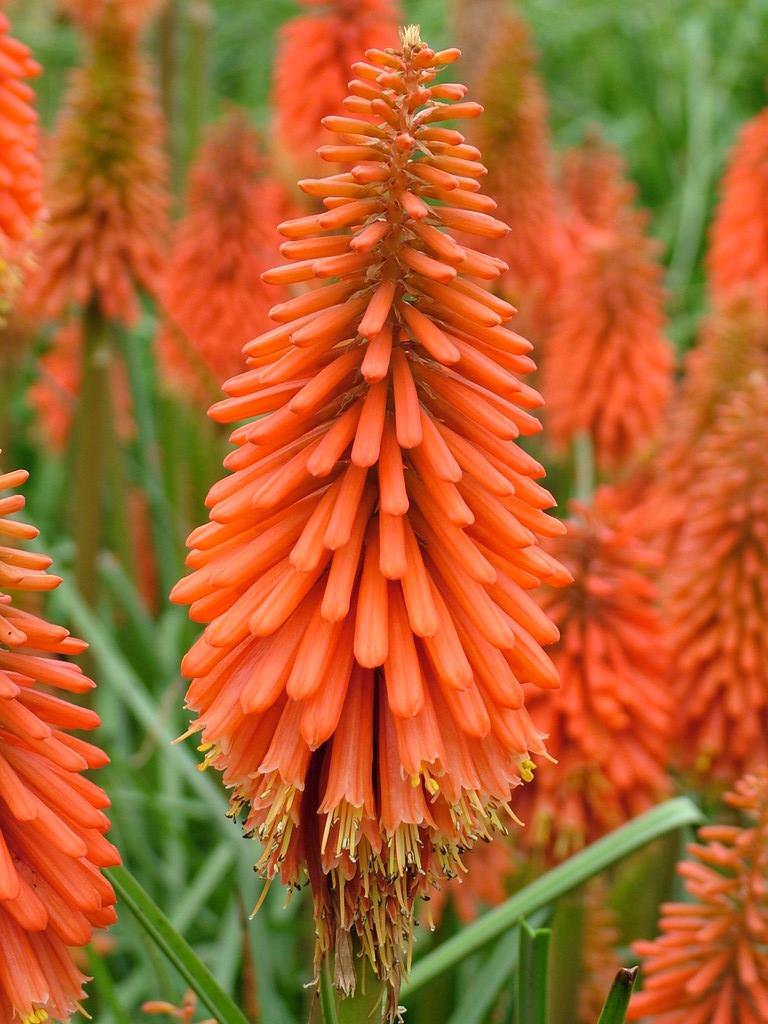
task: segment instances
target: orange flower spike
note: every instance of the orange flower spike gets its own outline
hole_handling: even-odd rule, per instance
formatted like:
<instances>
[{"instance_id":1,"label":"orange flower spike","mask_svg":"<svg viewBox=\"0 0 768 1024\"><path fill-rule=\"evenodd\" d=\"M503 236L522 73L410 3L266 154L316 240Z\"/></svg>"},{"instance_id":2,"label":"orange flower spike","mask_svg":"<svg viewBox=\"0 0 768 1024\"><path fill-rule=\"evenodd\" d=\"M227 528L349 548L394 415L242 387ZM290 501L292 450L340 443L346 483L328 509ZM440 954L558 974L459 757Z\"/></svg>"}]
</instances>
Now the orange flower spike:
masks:
<instances>
[{"instance_id":1,"label":"orange flower spike","mask_svg":"<svg viewBox=\"0 0 768 1024\"><path fill-rule=\"evenodd\" d=\"M644 234L645 216L630 205L634 190L615 177L621 165L610 151L596 146L590 157L592 173L608 185L600 202L591 202L599 193L595 188L576 195L585 203L572 211L573 248L562 283L551 333L547 337L542 373L542 389L547 407L547 422L553 444L563 449L581 432L591 436L598 466L613 471L648 447L660 428L671 392L673 361L672 350L664 334L663 293L655 243Z\"/></svg>"},{"instance_id":2,"label":"orange flower spike","mask_svg":"<svg viewBox=\"0 0 768 1024\"><path fill-rule=\"evenodd\" d=\"M382 48L396 45L399 16L399 0L300 0L307 12L284 24L280 32L274 74L275 138L279 140L283 158L293 169L319 170L316 151L325 140L320 121L325 115L342 113L342 104L347 96L349 76L365 79L357 84L352 108L357 116L356 101L360 99L364 108L367 100L356 92L376 92L375 86L365 84L368 79L353 66L371 47Z\"/></svg>"},{"instance_id":3,"label":"orange flower spike","mask_svg":"<svg viewBox=\"0 0 768 1024\"><path fill-rule=\"evenodd\" d=\"M710 247L707 260L710 287L715 300L721 303L743 293L750 294L760 312L768 312L768 205L765 198L768 185L768 110L764 110L744 125L733 148L721 187L721 196L710 234Z\"/></svg>"},{"instance_id":4,"label":"orange flower spike","mask_svg":"<svg viewBox=\"0 0 768 1024\"><path fill-rule=\"evenodd\" d=\"M170 320L182 333L188 349L217 384L240 370L243 344L267 327L269 309L280 301L280 294L261 280L278 243L275 225L283 218L285 203L282 187L264 177L264 160L260 153L258 139L243 113L234 111L210 132L190 173L186 215L177 228L161 291L161 301Z\"/></svg>"},{"instance_id":5,"label":"orange flower spike","mask_svg":"<svg viewBox=\"0 0 768 1024\"><path fill-rule=\"evenodd\" d=\"M263 275L267 281L319 280L320 286L272 310L280 324L245 345L250 367L224 384L227 397L209 411L219 423L259 417L235 428L228 476L208 494L211 522L190 537L192 573L173 592L207 628L183 661L191 681L186 703L196 714L207 762L222 771L236 808L246 807L245 829L264 843L259 871L295 886L308 874L315 901L318 958L357 939L378 975L396 989L403 973L415 899L460 870L463 850L505 828L502 814L544 744L525 713L520 683L556 686L556 672L539 645L553 641L555 632L527 595L515 589L521 561L527 584L568 581L568 573L539 547L539 537L562 533L561 524L544 514L553 499L535 482L544 469L516 446L516 436L540 429L528 412L540 399L517 378L534 364L516 361L531 346L504 325L513 309L472 281L478 263L445 229L463 210L444 201L427 205L432 185L420 168L452 176L456 158L432 145L446 136L439 119L474 117L482 108L463 99L463 88L433 84L439 69L459 57L455 49L435 54L408 28L400 51L370 50L356 69L366 88L353 96L355 116L325 119L344 141L320 151L352 169L300 185L323 198L327 211L282 223L283 252L292 262ZM484 212L460 223L481 238L502 237L507 226ZM338 986L351 989L344 955L336 959ZM454 271L453 291L434 287ZM463 146L463 135L451 130L452 145ZM449 190L459 203L464 187Z\"/></svg>"},{"instance_id":6,"label":"orange flower spike","mask_svg":"<svg viewBox=\"0 0 768 1024\"><path fill-rule=\"evenodd\" d=\"M34 93L25 80L36 77L40 72L40 66L32 59L28 48L8 34L10 26L6 15L0 11L0 255L4 255L7 242L18 242L28 238L32 228L42 213L42 188L38 149L37 116L32 106Z\"/></svg>"},{"instance_id":7,"label":"orange flower spike","mask_svg":"<svg viewBox=\"0 0 768 1024\"><path fill-rule=\"evenodd\" d=\"M767 572L765 543L765 510L768 505L768 460L763 442L767 426L768 373L756 369L722 407L711 432L699 443L696 478L691 481L686 516L667 564L665 580L665 610L670 626L672 662L671 678L680 713L676 716L678 757L684 767L706 774L706 778L729 782L740 774L768 763L768 661L765 654L765 636L768 629Z\"/></svg>"},{"instance_id":8,"label":"orange flower spike","mask_svg":"<svg viewBox=\"0 0 768 1024\"><path fill-rule=\"evenodd\" d=\"M89 944L94 931L114 922L114 892L98 869L119 863L119 854L104 836L110 824L103 811L110 804L104 792L80 773L104 765L107 759L99 749L69 733L96 728L99 719L94 712L55 695L52 690L83 694L95 685L73 662L60 660L50 655L78 655L87 646L60 628L14 606L9 590L32 593L54 590L61 581L47 572L51 559L16 546L38 535L34 527L10 518L0 518L0 536L9 542L0 551L0 1020L34 1024L49 1019L68 1023L84 995L84 978L74 963L71 950ZM24 497L4 493L26 481L26 471L0 474L0 517L10 516L24 508Z\"/></svg>"},{"instance_id":9,"label":"orange flower spike","mask_svg":"<svg viewBox=\"0 0 768 1024\"><path fill-rule=\"evenodd\" d=\"M154 293L159 287L167 227L166 160L162 147L164 131L160 112L139 54L137 34L124 19L122 6L111 0L88 39L85 65L72 73L68 94L55 134L48 186L50 217L38 246L39 269L30 279L26 301L30 310L53 319L72 307L96 303L105 317L131 324L138 316L137 285Z\"/></svg>"},{"instance_id":10,"label":"orange flower spike","mask_svg":"<svg viewBox=\"0 0 768 1024\"><path fill-rule=\"evenodd\" d=\"M537 58L527 25L517 12L503 11L493 22L493 36L487 45L485 66L480 83L480 98L486 112L473 137L479 149L488 156L488 176L483 185L498 204L497 216L511 225L510 234L489 249L500 261L498 283L504 295L519 306L525 325L538 341L546 334L566 252L566 241L552 174L545 94L536 69ZM467 206L478 200L474 195L463 200Z\"/></svg>"},{"instance_id":11,"label":"orange flower spike","mask_svg":"<svg viewBox=\"0 0 768 1024\"><path fill-rule=\"evenodd\" d=\"M669 790L665 767L668 758L672 725L662 624L656 608L657 594L649 574L658 567L658 557L635 538L614 509L610 490L603 489L590 509L574 503L575 518L569 522L567 537L554 540L548 548L571 572L576 582L564 592L548 591L542 596L543 609L560 629L560 641L551 654L563 682L558 694L532 693L527 701L535 724L548 736L548 748L559 763L540 767L535 785L524 790L521 816L533 826L521 839L545 848L557 861L647 809Z\"/></svg>"},{"instance_id":12,"label":"orange flower spike","mask_svg":"<svg viewBox=\"0 0 768 1024\"><path fill-rule=\"evenodd\" d=\"M768 890L764 882L768 868L768 775L763 771L740 779L724 800L744 817L743 824L716 824L699 828L698 843L688 845L689 859L677 865L691 901L661 905L660 934L654 941L637 941L632 948L643 961L644 990L633 995L627 1020L657 1020L666 1024L755 1024L768 1018Z\"/></svg>"}]
</instances>

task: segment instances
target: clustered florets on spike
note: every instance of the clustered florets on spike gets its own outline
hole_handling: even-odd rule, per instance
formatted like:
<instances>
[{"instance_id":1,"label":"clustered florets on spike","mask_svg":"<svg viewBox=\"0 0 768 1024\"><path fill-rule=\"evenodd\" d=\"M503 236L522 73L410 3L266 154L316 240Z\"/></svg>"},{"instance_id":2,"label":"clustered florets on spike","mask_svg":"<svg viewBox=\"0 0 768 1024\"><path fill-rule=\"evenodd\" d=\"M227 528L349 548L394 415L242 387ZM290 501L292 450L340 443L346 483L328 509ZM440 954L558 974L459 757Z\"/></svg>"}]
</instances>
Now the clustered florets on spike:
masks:
<instances>
[{"instance_id":1,"label":"clustered florets on spike","mask_svg":"<svg viewBox=\"0 0 768 1024\"><path fill-rule=\"evenodd\" d=\"M715 779L728 781L768 763L768 478L768 455L765 444L768 428L768 373L756 368L722 405L711 430L700 442L696 458L696 476L689 484L685 517L673 546L665 576L665 606L671 641L673 690L679 711L675 718L680 762Z\"/></svg>"},{"instance_id":2,"label":"clustered florets on spike","mask_svg":"<svg viewBox=\"0 0 768 1024\"><path fill-rule=\"evenodd\" d=\"M114 922L114 892L98 868L120 863L116 849L103 837L110 824L102 810L110 803L102 791L80 773L104 765L107 759L98 748L70 734L69 730L91 730L99 723L95 713L56 696L52 690L84 694L94 685L75 664L49 657L79 655L87 646L65 630L13 605L5 590L16 590L33 594L54 589L61 579L46 572L51 559L16 547L16 542L37 536L35 528L11 519L0 518L0 535L14 546L0 547L0 1020L34 1024L50 1019L67 1022L83 995L83 977L72 960L71 948L87 945L95 928L103 928ZM8 516L24 508L24 497L12 495L0 498L0 517ZM26 481L26 472L0 474L0 490L5 491Z\"/></svg>"},{"instance_id":3,"label":"clustered florets on spike","mask_svg":"<svg viewBox=\"0 0 768 1024\"><path fill-rule=\"evenodd\" d=\"M663 420L671 390L673 353L664 335L662 269L656 256L656 243L645 235L646 215L631 204L636 190L622 178L622 162L610 148L594 141L587 143L564 177L570 204L571 249L566 261L551 329L547 337L542 368L542 390L547 408L547 425L551 442L563 448L581 433L591 436L598 465L612 471L643 451L653 440Z\"/></svg>"},{"instance_id":4,"label":"clustered florets on spike","mask_svg":"<svg viewBox=\"0 0 768 1024\"><path fill-rule=\"evenodd\" d=\"M49 186L50 219L39 242L39 270L30 278L26 301L31 310L54 319L73 306L97 305L105 317L130 323L138 316L137 283L154 293L159 285L167 225L166 160L162 146L164 134L161 113L141 62L136 31L127 23L120 5L110 2L88 40L85 64L73 72L69 92L55 135Z\"/></svg>"},{"instance_id":5,"label":"clustered florets on spike","mask_svg":"<svg viewBox=\"0 0 768 1024\"><path fill-rule=\"evenodd\" d=\"M261 273L268 268L279 240L275 226L285 215L285 193L279 184L264 178L264 162L256 134L243 113L234 110L209 134L191 171L186 215L178 227L160 293L165 312L182 334L182 340L167 336L160 341L174 352L176 362L186 357L193 370L198 366L218 385L242 366L242 345L268 326L268 311L274 303L275 292L261 280Z\"/></svg>"},{"instance_id":6,"label":"clustered florets on spike","mask_svg":"<svg viewBox=\"0 0 768 1024\"><path fill-rule=\"evenodd\" d=\"M537 58L527 25L515 11L505 11L485 29L492 34L479 87L485 114L472 138L486 156L489 170L486 188L499 204L498 216L511 226L508 236L492 243L491 251L509 266L498 280L498 290L512 302L520 304L525 325L538 343L546 336L553 312L553 305L567 252L566 239L553 180L547 123L547 104L536 67Z\"/></svg>"},{"instance_id":7,"label":"clustered florets on spike","mask_svg":"<svg viewBox=\"0 0 768 1024\"><path fill-rule=\"evenodd\" d=\"M547 549L570 570L576 582L565 591L543 591L542 607L560 630L560 640L551 654L562 680L562 690L544 699L532 693L527 703L533 720L548 738L548 749L558 763L541 767L534 784L522 793L521 816L531 825L520 838L527 844L544 847L559 860L650 807L668 792L667 764L672 726L663 625L657 609L657 589L652 578L660 563L656 554L634 536L617 510L611 490L601 489L591 507L575 503L566 536L552 541Z\"/></svg>"},{"instance_id":8,"label":"clustered florets on spike","mask_svg":"<svg viewBox=\"0 0 768 1024\"><path fill-rule=\"evenodd\" d=\"M280 32L274 72L275 137L281 150L280 156L292 168L307 170L317 164L316 150L324 141L321 120L325 115L340 113L347 91L348 69L370 49L396 45L399 8L398 0L301 0L302 5L311 10L285 24Z\"/></svg>"},{"instance_id":9,"label":"clustered florets on spike","mask_svg":"<svg viewBox=\"0 0 768 1024\"><path fill-rule=\"evenodd\" d=\"M768 1020L768 811L768 777L764 772L741 779L726 797L726 802L749 819L748 825L716 824L699 828L699 843L687 847L691 858L677 866L691 899L687 902L663 904L660 922L661 935L656 940L636 942L633 950L643 959L644 991L633 995L627 1020L655 1019L666 1024L753 1024Z\"/></svg>"},{"instance_id":10,"label":"clustered florets on spike","mask_svg":"<svg viewBox=\"0 0 768 1024\"><path fill-rule=\"evenodd\" d=\"M737 296L747 294L762 313L768 312L768 110L764 110L742 128L722 183L722 197L711 229L711 244L707 258L710 288L717 303L721 304Z\"/></svg>"},{"instance_id":11,"label":"clustered florets on spike","mask_svg":"<svg viewBox=\"0 0 768 1024\"><path fill-rule=\"evenodd\" d=\"M235 813L245 807L245 829L263 842L260 872L295 886L308 876L315 900L319 955L336 947L336 984L352 988L351 934L356 934L376 973L396 986L404 968L415 897L460 869L462 851L504 827L503 812L545 748L523 705L523 685L557 687L557 674L541 647L558 634L528 592L542 581L567 582L570 576L538 543L564 529L544 512L554 500L536 481L544 469L514 441L541 428L531 412L541 400L519 377L533 369L529 343L503 325L515 310L482 286L502 274L505 264L454 240L445 227L484 239L500 237L508 228L490 215L495 204L477 190L485 172L476 149L438 121L475 117L481 110L458 84L435 84L437 71L460 56L456 50L433 52L409 28L401 52L372 50L356 65L344 116L324 119L341 140L320 150L323 159L351 165L350 171L300 183L327 210L280 225L288 264L263 275L270 283L328 282L272 309L277 326L245 346L250 368L224 385L228 397L210 410L219 423L261 417L235 429L226 466L232 473L208 494L211 522L190 537L192 574L177 586L173 599L191 604L191 617L208 625L182 664L208 763L222 770Z\"/></svg>"},{"instance_id":12,"label":"clustered florets on spike","mask_svg":"<svg viewBox=\"0 0 768 1024\"><path fill-rule=\"evenodd\" d=\"M32 59L29 49L9 34L9 21L5 14L0 11L0 240L18 241L27 238L42 209L42 192L40 167L37 152L38 139L37 116L32 106L33 92L24 79L35 78L40 72L40 66Z\"/></svg>"}]
</instances>

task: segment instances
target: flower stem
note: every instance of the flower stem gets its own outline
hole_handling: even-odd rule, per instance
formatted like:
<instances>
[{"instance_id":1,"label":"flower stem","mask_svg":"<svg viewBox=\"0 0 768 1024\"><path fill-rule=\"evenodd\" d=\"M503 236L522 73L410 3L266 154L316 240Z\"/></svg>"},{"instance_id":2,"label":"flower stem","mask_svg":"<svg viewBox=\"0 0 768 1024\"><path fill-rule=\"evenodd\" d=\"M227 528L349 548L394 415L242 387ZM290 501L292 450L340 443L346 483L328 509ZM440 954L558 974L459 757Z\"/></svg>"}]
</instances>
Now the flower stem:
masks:
<instances>
[{"instance_id":1,"label":"flower stem","mask_svg":"<svg viewBox=\"0 0 768 1024\"><path fill-rule=\"evenodd\" d=\"M104 476L107 465L107 441L109 436L110 398L109 362L111 357L107 324L98 306L93 302L83 313L82 378L76 444L74 501L76 554L75 575L79 591L87 602L93 607L98 593L97 560L102 541L103 523Z\"/></svg>"},{"instance_id":2,"label":"flower stem","mask_svg":"<svg viewBox=\"0 0 768 1024\"><path fill-rule=\"evenodd\" d=\"M574 497L585 504L591 502L595 486L595 470L593 444L588 432L580 432L574 437L573 446Z\"/></svg>"},{"instance_id":3,"label":"flower stem","mask_svg":"<svg viewBox=\"0 0 768 1024\"><path fill-rule=\"evenodd\" d=\"M337 994L333 986L329 966L325 964L321 973L320 996L323 1024L381 1024L385 1009L385 986L372 972L367 960L364 958L358 962L356 991L352 997L344 998Z\"/></svg>"}]
</instances>

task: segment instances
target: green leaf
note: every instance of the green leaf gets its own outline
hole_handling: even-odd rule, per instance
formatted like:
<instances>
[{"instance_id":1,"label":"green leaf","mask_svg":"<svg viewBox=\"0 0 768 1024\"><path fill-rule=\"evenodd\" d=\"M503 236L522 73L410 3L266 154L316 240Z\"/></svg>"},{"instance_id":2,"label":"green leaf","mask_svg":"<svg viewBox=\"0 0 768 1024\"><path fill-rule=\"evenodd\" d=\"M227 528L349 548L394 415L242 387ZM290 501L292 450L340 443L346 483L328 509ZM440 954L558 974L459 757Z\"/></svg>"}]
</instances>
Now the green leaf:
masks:
<instances>
[{"instance_id":1,"label":"green leaf","mask_svg":"<svg viewBox=\"0 0 768 1024\"><path fill-rule=\"evenodd\" d=\"M665 802L604 837L539 878L459 933L448 940L415 964L408 983L401 993L406 997L515 925L520 918L552 903L563 895L658 837L671 831L702 822L701 812L688 798L680 797Z\"/></svg>"},{"instance_id":2,"label":"green leaf","mask_svg":"<svg viewBox=\"0 0 768 1024\"><path fill-rule=\"evenodd\" d=\"M621 968L616 976L599 1017L597 1024L624 1024L626 1014L634 984L638 973L639 967Z\"/></svg>"},{"instance_id":3,"label":"green leaf","mask_svg":"<svg viewBox=\"0 0 768 1024\"><path fill-rule=\"evenodd\" d=\"M161 950L215 1018L219 1024L249 1024L239 1008L224 991L204 964L200 961L184 938L176 932L168 919L132 875L123 867L116 867L107 872L123 905L129 909L153 943Z\"/></svg>"},{"instance_id":4,"label":"green leaf","mask_svg":"<svg viewBox=\"0 0 768 1024\"><path fill-rule=\"evenodd\" d=\"M551 933L549 929L538 929L534 931L525 920L520 924L518 982L517 993L517 1024L547 1024L548 1012L548 994L547 990L549 949Z\"/></svg>"}]
</instances>

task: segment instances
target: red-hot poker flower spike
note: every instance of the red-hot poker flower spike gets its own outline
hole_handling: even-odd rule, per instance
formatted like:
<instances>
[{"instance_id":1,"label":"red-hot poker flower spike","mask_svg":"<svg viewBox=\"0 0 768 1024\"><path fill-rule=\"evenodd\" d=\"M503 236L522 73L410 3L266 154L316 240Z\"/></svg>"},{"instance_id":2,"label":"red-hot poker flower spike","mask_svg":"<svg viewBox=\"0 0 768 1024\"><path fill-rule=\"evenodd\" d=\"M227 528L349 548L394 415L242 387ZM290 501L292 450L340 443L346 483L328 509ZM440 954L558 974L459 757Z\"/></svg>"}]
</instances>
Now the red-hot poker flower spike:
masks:
<instances>
[{"instance_id":1,"label":"red-hot poker flower spike","mask_svg":"<svg viewBox=\"0 0 768 1024\"><path fill-rule=\"evenodd\" d=\"M274 75L275 136L283 158L293 172L317 170L316 149L325 142L320 119L329 114L339 114L348 92L348 83L354 62L361 61L369 48L383 48L396 45L399 16L399 0L300 0L307 12L283 25L279 36Z\"/></svg>"},{"instance_id":2,"label":"red-hot poker flower spike","mask_svg":"<svg viewBox=\"0 0 768 1024\"><path fill-rule=\"evenodd\" d=\"M114 922L114 892L98 869L119 863L118 851L103 837L110 825L104 811L109 799L81 772L104 765L107 759L98 748L70 734L70 730L91 730L99 723L94 712L66 701L52 692L85 693L94 685L75 664L49 656L80 654L87 646L62 629L14 606L7 590L35 594L56 588L61 579L47 574L50 558L18 548L16 543L37 536L35 528L12 519L0 518L0 536L11 545L0 549L0 1020L34 1024L47 1020L68 1021L83 996L83 978L73 961L70 949L88 944L94 931ZM0 498L0 517L10 516L24 508L23 496L10 494ZM27 480L25 471L0 474L0 490L5 492Z\"/></svg>"},{"instance_id":3,"label":"red-hot poker flower spike","mask_svg":"<svg viewBox=\"0 0 768 1024\"><path fill-rule=\"evenodd\" d=\"M463 136L439 121L475 117L482 108L462 99L462 86L433 84L438 70L458 57L456 49L434 53L408 28L400 52L371 50L355 69L349 116L324 119L342 141L321 148L321 156L351 169L301 184L306 193L323 198L326 211L281 224L287 264L264 274L271 283L335 280L273 308L274 328L245 346L250 368L225 384L228 397L209 412L220 423L252 419L232 433L237 449L224 461L231 474L209 492L211 522L190 536L192 573L173 592L207 628L183 661L192 683L187 694L209 763L222 770L236 809L246 807L246 829L264 843L259 870L293 885L308 875L315 900L319 955L336 946L336 983L351 989L350 933L355 933L378 975L398 985L416 896L459 869L460 852L503 827L503 812L543 745L523 706L523 682L551 689L558 677L541 646L556 639L556 631L527 592L542 579L565 582L569 575L539 547L538 536L560 535L563 526L543 512L553 499L536 481L543 468L514 442L517 435L538 431L538 396L517 377L531 369L530 344L503 325L513 310L472 279L493 278L499 270L489 257L454 240L446 226L486 239L504 234L507 226L472 206L478 162L454 174ZM437 180L449 184L450 200L433 205Z\"/></svg>"},{"instance_id":4,"label":"red-hot poker flower spike","mask_svg":"<svg viewBox=\"0 0 768 1024\"><path fill-rule=\"evenodd\" d=\"M711 243L707 260L712 293L720 304L741 293L749 293L762 313L768 311L768 164L768 110L764 110L744 126L734 147L722 185L721 200L711 229Z\"/></svg>"},{"instance_id":5,"label":"red-hot poker flower spike","mask_svg":"<svg viewBox=\"0 0 768 1024\"><path fill-rule=\"evenodd\" d=\"M260 279L271 263L278 240L276 226L284 217L285 198L282 186L265 178L265 168L257 137L243 113L233 112L212 131L192 168L186 216L178 227L160 297L168 316L182 332L190 348L217 384L241 369L243 344L267 327L269 309L283 297Z\"/></svg>"},{"instance_id":6,"label":"red-hot poker flower spike","mask_svg":"<svg viewBox=\"0 0 768 1024\"><path fill-rule=\"evenodd\" d=\"M163 130L162 119L140 58L137 35L124 21L119 7L112 2L89 39L85 66L73 72L69 92L54 141L49 186L50 221L42 235L38 256L40 267L29 283L28 303L37 313L55 319L73 304L83 307L96 302L105 317L132 323L138 312L136 288L139 284L153 293L159 285L166 228L166 160L162 150Z\"/></svg>"},{"instance_id":7,"label":"red-hot poker flower spike","mask_svg":"<svg viewBox=\"0 0 768 1024\"><path fill-rule=\"evenodd\" d=\"M33 91L25 80L36 77L40 71L39 65L32 59L28 48L9 34L9 21L5 14L0 11L0 258L4 255L5 243L26 239L42 210L41 174L37 150L38 142L37 117L32 105Z\"/></svg>"},{"instance_id":8,"label":"red-hot poker flower spike","mask_svg":"<svg viewBox=\"0 0 768 1024\"><path fill-rule=\"evenodd\" d=\"M546 334L566 252L564 228L559 213L552 173L545 94L536 69L537 58L527 25L516 12L506 11L492 26L492 36L480 85L480 99L486 111L472 139L487 157L489 175L483 185L498 204L497 216L511 225L510 234L495 243L490 251L507 265L498 282L504 296L520 307L522 320L538 341ZM478 208L488 209L487 202L477 196Z\"/></svg>"},{"instance_id":9,"label":"red-hot poker flower spike","mask_svg":"<svg viewBox=\"0 0 768 1024\"><path fill-rule=\"evenodd\" d=\"M633 536L614 509L610 490L601 491L591 508L574 503L575 518L569 521L567 535L554 541L548 548L571 572L576 582L565 591L547 591L542 594L543 608L560 630L560 641L551 654L562 680L562 690L543 699L535 692L527 700L534 723L548 736L548 749L559 763L540 767L535 783L522 793L521 816L531 826L520 839L545 849L559 860L647 809L669 790L666 772L672 724L663 633L652 576L659 558Z\"/></svg>"},{"instance_id":10,"label":"red-hot poker flower spike","mask_svg":"<svg viewBox=\"0 0 768 1024\"><path fill-rule=\"evenodd\" d=\"M633 995L627 1020L655 1020L662 1024L757 1024L768 1019L768 889L765 882L768 865L768 776L762 771L738 781L725 801L747 817L745 825L718 824L702 827L698 834L699 842L688 847L690 858L677 867L691 898L689 902L663 904L660 922L661 935L656 940L636 942L633 949L643 959L644 990Z\"/></svg>"},{"instance_id":11,"label":"red-hot poker flower spike","mask_svg":"<svg viewBox=\"0 0 768 1024\"><path fill-rule=\"evenodd\" d=\"M626 202L585 202L582 208L574 207L571 214L573 248L562 281L552 329L546 342L542 381L551 440L562 448L583 432L592 437L598 466L612 471L639 453L653 440L661 424L671 391L673 361L671 348L664 334L663 293L655 243L644 235L645 216ZM591 159L598 179L604 166L601 147L596 147ZM607 194L620 196L626 185L616 178ZM594 211L595 220L589 220L589 210ZM616 159L608 150L610 164Z\"/></svg>"},{"instance_id":12,"label":"red-hot poker flower spike","mask_svg":"<svg viewBox=\"0 0 768 1024\"><path fill-rule=\"evenodd\" d=\"M768 495L768 454L764 443L768 426L768 373L756 370L722 407L711 432L701 441L696 462L697 476L691 482L685 519L667 564L665 586L666 615L669 620L672 650L671 677L679 711L675 717L680 761L686 767L705 772L708 779L729 781L768 762L768 660L765 641L768 634L768 556L766 552Z\"/></svg>"}]
</instances>

